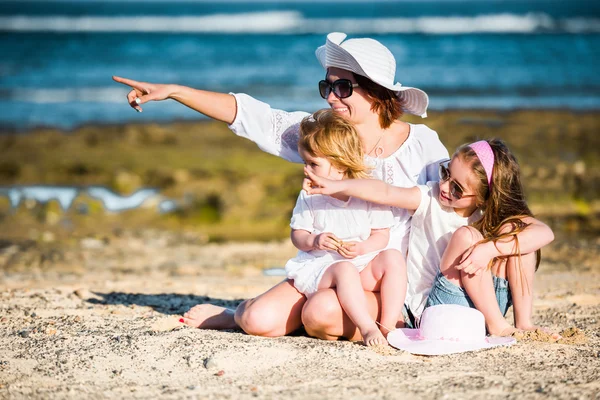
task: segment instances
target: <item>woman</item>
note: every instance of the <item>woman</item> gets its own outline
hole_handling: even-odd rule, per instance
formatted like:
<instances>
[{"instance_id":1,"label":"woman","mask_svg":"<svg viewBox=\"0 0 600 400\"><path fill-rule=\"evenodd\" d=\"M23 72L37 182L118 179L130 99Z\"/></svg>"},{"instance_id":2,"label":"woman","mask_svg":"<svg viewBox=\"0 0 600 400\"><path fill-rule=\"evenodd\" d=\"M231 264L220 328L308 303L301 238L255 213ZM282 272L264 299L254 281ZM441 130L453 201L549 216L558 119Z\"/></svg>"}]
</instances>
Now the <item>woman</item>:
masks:
<instances>
[{"instance_id":1,"label":"woman","mask_svg":"<svg viewBox=\"0 0 600 400\"><path fill-rule=\"evenodd\" d=\"M397 186L411 186L437 180L438 161L448 158L448 153L435 132L424 125L413 125L398 120L406 112L425 117L429 99L423 91L394 82L396 63L394 57L388 49L376 40L364 38L345 40L346 35L342 33L329 33L325 45L316 49L316 56L327 72L326 79L319 82L319 92L333 110L353 122L358 133L368 162L375 167L372 176ZM279 336L289 334L304 325L308 334L325 339L345 338L355 340L360 338L360 333L341 309L334 289L321 290L308 299L295 289L292 282L285 280L259 296L241 303L235 311L208 304L197 305L185 314L182 321L192 326L209 329L242 328L246 333L263 336ZM294 162L302 162L297 149L299 122L308 114L304 112L287 112L275 109L245 94L226 94L204 91L176 85L152 84L114 77L114 80L133 88L127 97L130 105L141 113L141 105L149 101L173 99L207 116L227 123L232 131L255 142L262 150ZM394 211L395 224L391 229L389 247L406 254L411 216L404 210L397 207ZM371 315L379 320L380 303L377 293L365 292ZM390 259L385 262L403 262L403 260Z\"/></svg>"}]
</instances>

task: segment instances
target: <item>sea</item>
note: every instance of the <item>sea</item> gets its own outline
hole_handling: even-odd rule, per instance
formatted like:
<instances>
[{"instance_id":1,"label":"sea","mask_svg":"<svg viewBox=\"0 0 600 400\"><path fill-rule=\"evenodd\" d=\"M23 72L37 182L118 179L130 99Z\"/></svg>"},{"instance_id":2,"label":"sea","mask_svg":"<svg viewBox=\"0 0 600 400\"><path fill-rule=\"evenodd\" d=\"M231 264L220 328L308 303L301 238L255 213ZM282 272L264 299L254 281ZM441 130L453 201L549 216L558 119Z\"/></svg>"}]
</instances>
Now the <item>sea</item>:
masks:
<instances>
[{"instance_id":1,"label":"sea","mask_svg":"<svg viewBox=\"0 0 600 400\"><path fill-rule=\"evenodd\" d=\"M146 0L92 1L84 0L56 1L0 0L0 131L25 132L36 127L56 127L67 131L86 124L117 124L135 122L160 122L202 119L201 115L173 101L147 104L143 113L137 113L126 104L127 87L112 81L111 76L117 75L147 82L175 83L213 91L247 93L280 109L312 111L327 106L317 92L317 83L325 74L313 53L323 43L328 32L346 32L351 37L372 37L385 44L397 59L396 80L407 86L419 87L428 93L432 110L463 109L568 109L576 111L600 111L600 0L434 0L402 1L380 0L358 1L210 1L200 0L176 1Z\"/></svg>"}]
</instances>

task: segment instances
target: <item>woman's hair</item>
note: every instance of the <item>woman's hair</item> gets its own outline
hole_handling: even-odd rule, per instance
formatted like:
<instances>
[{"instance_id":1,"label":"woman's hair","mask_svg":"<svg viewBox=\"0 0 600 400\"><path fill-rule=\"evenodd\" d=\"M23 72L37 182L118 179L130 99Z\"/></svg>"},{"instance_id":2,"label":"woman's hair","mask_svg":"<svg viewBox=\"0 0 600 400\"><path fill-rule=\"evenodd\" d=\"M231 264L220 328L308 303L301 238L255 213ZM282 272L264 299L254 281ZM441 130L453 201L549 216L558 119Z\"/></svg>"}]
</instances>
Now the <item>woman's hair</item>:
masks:
<instances>
[{"instance_id":1,"label":"woman's hair","mask_svg":"<svg viewBox=\"0 0 600 400\"><path fill-rule=\"evenodd\" d=\"M367 94L372 101L371 110L379 115L379 122L382 129L386 129L390 127L392 123L402 117L403 113L403 104L394 91L388 89L378 84L363 76L353 73L355 80L359 85Z\"/></svg>"},{"instance_id":2,"label":"woman's hair","mask_svg":"<svg viewBox=\"0 0 600 400\"><path fill-rule=\"evenodd\" d=\"M460 157L465 164L470 165L477 182L475 195L476 203L482 211L482 218L472 225L481 232L484 238L481 243L492 241L495 243L505 239L514 240L516 253L498 258L506 258L516 255L521 256L517 234L523 231L529 224L522 221L524 217L534 217L526 202L520 176L520 170L519 165L515 157L502 140L498 139L486 140L492 149L494 157L491 182L488 186L488 179L483 166L474 150L468 144L462 146L455 152L454 157ZM536 271L541 259L541 251L537 249Z\"/></svg>"},{"instance_id":3,"label":"woman's hair","mask_svg":"<svg viewBox=\"0 0 600 400\"><path fill-rule=\"evenodd\" d=\"M358 134L351 122L337 114L332 109L322 109L303 119L300 125L300 135L298 146L314 156L327 158L337 169L344 171L347 178L368 178L370 169L364 163L364 154Z\"/></svg>"}]
</instances>

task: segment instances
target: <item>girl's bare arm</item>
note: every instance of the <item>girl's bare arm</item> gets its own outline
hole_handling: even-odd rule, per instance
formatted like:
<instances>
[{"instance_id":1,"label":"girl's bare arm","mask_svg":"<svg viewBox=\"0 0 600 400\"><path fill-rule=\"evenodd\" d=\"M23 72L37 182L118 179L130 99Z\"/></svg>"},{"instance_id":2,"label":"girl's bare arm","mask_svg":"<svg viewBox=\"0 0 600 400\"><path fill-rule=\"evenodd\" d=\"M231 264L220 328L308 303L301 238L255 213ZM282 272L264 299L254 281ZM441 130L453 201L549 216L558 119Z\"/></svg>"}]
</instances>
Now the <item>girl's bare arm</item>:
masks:
<instances>
[{"instance_id":1,"label":"girl's bare arm","mask_svg":"<svg viewBox=\"0 0 600 400\"><path fill-rule=\"evenodd\" d=\"M456 268L470 274L478 273L487 267L490 260L496 257L504 256L517 255L517 249L520 254L528 254L537 251L554 240L554 235L551 229L547 225L532 217L527 217L522 220L529 225L516 235L500 239L475 245L470 251L465 252L459 264ZM504 230L508 232L510 227L506 226Z\"/></svg>"},{"instance_id":2,"label":"girl's bare arm","mask_svg":"<svg viewBox=\"0 0 600 400\"><path fill-rule=\"evenodd\" d=\"M362 199L373 203L380 204L402 208L413 211L417 209L421 200L421 193L418 187L403 188L390 185L380 180L374 179L346 179L338 181L326 179L315 175L309 171L306 171L307 177L304 182L303 187L309 194L326 194L324 195L341 194Z\"/></svg>"}]
</instances>

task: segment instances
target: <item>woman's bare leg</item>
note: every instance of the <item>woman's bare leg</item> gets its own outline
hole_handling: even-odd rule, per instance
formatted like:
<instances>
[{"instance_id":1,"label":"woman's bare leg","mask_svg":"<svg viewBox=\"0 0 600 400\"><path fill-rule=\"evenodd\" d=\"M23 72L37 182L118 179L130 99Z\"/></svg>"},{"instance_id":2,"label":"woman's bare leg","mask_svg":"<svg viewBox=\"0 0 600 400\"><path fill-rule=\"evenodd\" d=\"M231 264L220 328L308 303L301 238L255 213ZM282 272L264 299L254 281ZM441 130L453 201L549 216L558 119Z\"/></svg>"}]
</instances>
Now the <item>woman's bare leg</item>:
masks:
<instances>
[{"instance_id":1,"label":"woman's bare leg","mask_svg":"<svg viewBox=\"0 0 600 400\"><path fill-rule=\"evenodd\" d=\"M285 280L264 293L255 298L242 302L235 311L229 309L208 304L201 304L194 307L184 314L184 322L188 325L205 329L226 329L239 328L252 335L274 337L286 335L296 330L302 326L301 315L306 298L294 288L292 280Z\"/></svg>"},{"instance_id":2,"label":"woman's bare leg","mask_svg":"<svg viewBox=\"0 0 600 400\"><path fill-rule=\"evenodd\" d=\"M356 326L344 311L340 305L336 291L333 289L324 289L317 292L307 300L302 311L302 322L307 333L311 336L326 340L338 340L343 338L354 341L361 340L361 335ZM364 294L366 301L369 314L374 320L379 320L381 306L379 293L365 291Z\"/></svg>"},{"instance_id":3,"label":"woman's bare leg","mask_svg":"<svg viewBox=\"0 0 600 400\"><path fill-rule=\"evenodd\" d=\"M198 304L183 314L183 318L180 319L180 321L190 326L202 329L234 329L239 328L234 319L235 310L229 309L225 307L218 306L211 304Z\"/></svg>"}]
</instances>

